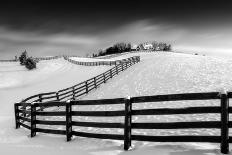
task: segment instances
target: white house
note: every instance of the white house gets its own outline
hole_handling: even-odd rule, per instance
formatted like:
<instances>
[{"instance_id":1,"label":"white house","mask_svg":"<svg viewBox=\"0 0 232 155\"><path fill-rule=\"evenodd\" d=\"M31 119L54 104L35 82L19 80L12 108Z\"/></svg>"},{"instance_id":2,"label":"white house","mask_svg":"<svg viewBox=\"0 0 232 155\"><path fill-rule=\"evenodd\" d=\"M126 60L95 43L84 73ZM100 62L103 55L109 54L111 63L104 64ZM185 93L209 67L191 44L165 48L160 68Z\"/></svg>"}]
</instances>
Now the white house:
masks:
<instances>
[{"instance_id":1,"label":"white house","mask_svg":"<svg viewBox=\"0 0 232 155\"><path fill-rule=\"evenodd\" d=\"M145 42L147 43L143 43L143 46L145 50L153 49L153 45L151 43Z\"/></svg>"},{"instance_id":2,"label":"white house","mask_svg":"<svg viewBox=\"0 0 232 155\"><path fill-rule=\"evenodd\" d=\"M139 45L133 44L132 43L131 49L132 51L136 51L138 46Z\"/></svg>"}]
</instances>

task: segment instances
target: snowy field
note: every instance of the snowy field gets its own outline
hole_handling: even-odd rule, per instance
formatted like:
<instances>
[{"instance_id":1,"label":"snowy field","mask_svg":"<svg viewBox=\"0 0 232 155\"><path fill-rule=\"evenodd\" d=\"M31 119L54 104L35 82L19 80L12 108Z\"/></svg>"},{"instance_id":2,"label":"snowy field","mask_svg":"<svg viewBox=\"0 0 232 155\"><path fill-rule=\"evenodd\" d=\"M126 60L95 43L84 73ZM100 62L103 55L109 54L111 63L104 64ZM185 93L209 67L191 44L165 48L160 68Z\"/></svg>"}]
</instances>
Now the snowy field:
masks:
<instances>
[{"instance_id":1,"label":"snowy field","mask_svg":"<svg viewBox=\"0 0 232 155\"><path fill-rule=\"evenodd\" d=\"M37 69L33 71L28 71L17 63L0 63L0 96L1 100L0 119L0 153L3 154L57 154L67 154L106 155L110 154L115 155L124 154L128 155L133 154L182 155L218 155L220 151L220 145L209 143L160 143L140 142L132 141L133 149L127 152L123 151L123 141L105 140L75 137L72 141L66 142L65 136L43 134L39 133L33 138L29 138L30 134L28 130L22 128L15 130L14 121L13 104L22 99L41 92L55 91L78 83L108 70L111 66L98 66L92 67L75 65L62 59L57 60L43 61L40 62ZM140 63L134 65L113 78L106 83L82 98L83 99L94 99L149 95L180 93L205 92L220 91L225 90L232 91L232 59L195 55L175 53L133 53L114 58L113 60L125 58L140 54L141 59ZM219 116L215 114L206 115L194 114L196 115L150 116L132 116L133 122L167 122L190 121L201 121L220 120ZM220 135L220 130L207 129L189 130L184 129L182 130L132 130L132 134L157 135ZM220 105L218 100L213 101L191 101L152 103L133 104L133 109L160 108L164 107L169 108L173 107L206 106ZM75 128L75 130L90 132L119 134L124 132L120 129L109 129L83 128ZM111 106L92 106L74 107L75 110L113 110L125 108L117 105ZM123 122L123 118L80 118L74 119L86 121Z\"/></svg>"}]
</instances>

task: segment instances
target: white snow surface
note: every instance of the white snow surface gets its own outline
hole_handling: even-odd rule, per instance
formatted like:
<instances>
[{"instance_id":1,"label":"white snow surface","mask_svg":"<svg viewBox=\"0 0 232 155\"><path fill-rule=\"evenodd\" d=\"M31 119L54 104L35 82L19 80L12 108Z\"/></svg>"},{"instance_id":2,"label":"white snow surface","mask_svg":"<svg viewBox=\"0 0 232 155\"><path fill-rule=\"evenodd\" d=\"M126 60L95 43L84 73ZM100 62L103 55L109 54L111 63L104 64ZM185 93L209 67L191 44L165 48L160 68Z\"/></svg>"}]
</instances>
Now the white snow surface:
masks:
<instances>
[{"instance_id":1,"label":"white snow surface","mask_svg":"<svg viewBox=\"0 0 232 155\"><path fill-rule=\"evenodd\" d=\"M14 62L6 63L0 63L0 131L0 154L23 154L27 155L32 154L55 154L59 155L63 154L88 155L119 155L123 154L128 155L132 154L137 155L144 154L148 155L152 154L163 155L220 155L220 145L211 143L157 143L132 141L132 150L128 151L123 151L123 142L121 141L74 137L73 141L67 142L65 136L53 135L38 133L34 138L30 138L30 132L26 129L22 128L15 130L14 119L13 104L22 99L41 92L55 91L78 83L108 70L111 66L98 66L94 67L74 65L62 59L42 61L38 64L38 68L33 71L28 71L21 66ZM157 52L155 53L133 53L121 56L125 58L135 55L140 55L141 61L111 79L106 83L82 98L82 99L88 99L115 98L120 97L150 95L180 93L205 92L232 90L232 74L231 70L232 64L232 59L176 53ZM183 115L139 116L132 116L133 122L166 122L201 121L220 120L220 116L213 114L205 115L201 114ZM133 104L133 109L162 108L173 108L195 106L210 106L219 105L219 101L215 100L209 101L191 101L171 102L149 103ZM154 130L137 130L133 129L131 134L154 135L219 135L221 131L214 129ZM125 106L117 105L107 105L103 106L91 106L73 107L74 110L112 110L123 109ZM80 128L74 128L74 130L99 133L123 134L123 129L107 129L87 128L84 127ZM123 117L101 118L82 117L73 119L84 121L115 122L123 122ZM62 117L52 118L47 119L59 120L63 119ZM57 125L56 129L63 129Z\"/></svg>"}]
</instances>

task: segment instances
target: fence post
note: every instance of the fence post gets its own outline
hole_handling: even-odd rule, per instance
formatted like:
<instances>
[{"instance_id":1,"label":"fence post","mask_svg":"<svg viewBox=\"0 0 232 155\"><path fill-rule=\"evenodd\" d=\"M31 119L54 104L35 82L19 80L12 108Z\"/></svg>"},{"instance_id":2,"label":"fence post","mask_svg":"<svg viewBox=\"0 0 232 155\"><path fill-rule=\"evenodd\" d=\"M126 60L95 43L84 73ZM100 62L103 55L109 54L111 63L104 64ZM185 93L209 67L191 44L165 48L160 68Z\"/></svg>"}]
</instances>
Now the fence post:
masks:
<instances>
[{"instance_id":1,"label":"fence post","mask_svg":"<svg viewBox=\"0 0 232 155\"><path fill-rule=\"evenodd\" d=\"M39 102L42 102L43 101L42 96L43 95L39 94ZM40 109L42 112L44 108L43 107L42 105L40 108Z\"/></svg>"},{"instance_id":2,"label":"fence post","mask_svg":"<svg viewBox=\"0 0 232 155\"><path fill-rule=\"evenodd\" d=\"M221 95L221 153L226 154L230 153L229 152L229 139L228 130L229 130L228 128L229 114L228 112L229 102L227 94L227 92L222 92Z\"/></svg>"},{"instance_id":3,"label":"fence post","mask_svg":"<svg viewBox=\"0 0 232 155\"><path fill-rule=\"evenodd\" d=\"M86 89L86 93L88 93L88 81L86 81L85 84Z\"/></svg>"},{"instance_id":4,"label":"fence post","mask_svg":"<svg viewBox=\"0 0 232 155\"><path fill-rule=\"evenodd\" d=\"M131 116L132 104L129 96L125 101L125 115L124 130L124 150L128 150L130 148L131 144Z\"/></svg>"},{"instance_id":5,"label":"fence post","mask_svg":"<svg viewBox=\"0 0 232 155\"><path fill-rule=\"evenodd\" d=\"M75 86L72 87L73 96L73 100L75 100Z\"/></svg>"},{"instance_id":6,"label":"fence post","mask_svg":"<svg viewBox=\"0 0 232 155\"><path fill-rule=\"evenodd\" d=\"M121 65L122 71L124 70L123 63L121 61Z\"/></svg>"},{"instance_id":7,"label":"fence post","mask_svg":"<svg viewBox=\"0 0 232 155\"><path fill-rule=\"evenodd\" d=\"M56 92L56 96L58 102L59 100L59 92Z\"/></svg>"},{"instance_id":8,"label":"fence post","mask_svg":"<svg viewBox=\"0 0 232 155\"><path fill-rule=\"evenodd\" d=\"M133 56L131 62L132 60L132 64L135 64L135 60Z\"/></svg>"},{"instance_id":9,"label":"fence post","mask_svg":"<svg viewBox=\"0 0 232 155\"><path fill-rule=\"evenodd\" d=\"M106 83L105 73L103 73L104 83Z\"/></svg>"},{"instance_id":10,"label":"fence post","mask_svg":"<svg viewBox=\"0 0 232 155\"><path fill-rule=\"evenodd\" d=\"M118 65L116 65L116 74L118 74Z\"/></svg>"},{"instance_id":11,"label":"fence post","mask_svg":"<svg viewBox=\"0 0 232 155\"><path fill-rule=\"evenodd\" d=\"M19 119L19 110L18 105L14 104L15 116L16 129L20 128Z\"/></svg>"},{"instance_id":12,"label":"fence post","mask_svg":"<svg viewBox=\"0 0 232 155\"><path fill-rule=\"evenodd\" d=\"M94 82L95 90L97 88L96 81L96 77L94 77Z\"/></svg>"},{"instance_id":13,"label":"fence post","mask_svg":"<svg viewBox=\"0 0 232 155\"><path fill-rule=\"evenodd\" d=\"M31 137L37 136L36 135L36 107L33 102L32 104L31 102Z\"/></svg>"},{"instance_id":14,"label":"fence post","mask_svg":"<svg viewBox=\"0 0 232 155\"><path fill-rule=\"evenodd\" d=\"M110 76L112 79L112 70L110 68Z\"/></svg>"},{"instance_id":15,"label":"fence post","mask_svg":"<svg viewBox=\"0 0 232 155\"><path fill-rule=\"evenodd\" d=\"M39 102L42 102L42 96L43 95L39 94Z\"/></svg>"},{"instance_id":16,"label":"fence post","mask_svg":"<svg viewBox=\"0 0 232 155\"><path fill-rule=\"evenodd\" d=\"M72 114L71 113L72 109L72 105L69 99L66 103L66 135L67 141L70 141L72 136Z\"/></svg>"}]
</instances>

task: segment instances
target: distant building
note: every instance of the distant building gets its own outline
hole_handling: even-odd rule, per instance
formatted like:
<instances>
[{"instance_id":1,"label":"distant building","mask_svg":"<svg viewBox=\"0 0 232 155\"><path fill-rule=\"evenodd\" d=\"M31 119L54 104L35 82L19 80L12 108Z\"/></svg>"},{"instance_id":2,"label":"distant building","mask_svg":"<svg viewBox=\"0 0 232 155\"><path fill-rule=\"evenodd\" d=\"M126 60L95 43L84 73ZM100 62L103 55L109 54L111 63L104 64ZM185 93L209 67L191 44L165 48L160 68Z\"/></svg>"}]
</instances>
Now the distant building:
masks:
<instances>
[{"instance_id":1,"label":"distant building","mask_svg":"<svg viewBox=\"0 0 232 155\"><path fill-rule=\"evenodd\" d=\"M147 43L143 43L143 48L146 50L153 49L153 45L151 43L145 42Z\"/></svg>"},{"instance_id":2,"label":"distant building","mask_svg":"<svg viewBox=\"0 0 232 155\"><path fill-rule=\"evenodd\" d=\"M131 46L131 51L136 51L138 47L138 45L134 44Z\"/></svg>"},{"instance_id":3,"label":"distant building","mask_svg":"<svg viewBox=\"0 0 232 155\"><path fill-rule=\"evenodd\" d=\"M137 51L142 50L149 50L153 49L153 45L151 43L145 42L146 43L142 43L138 45L137 45L136 49Z\"/></svg>"}]
</instances>

